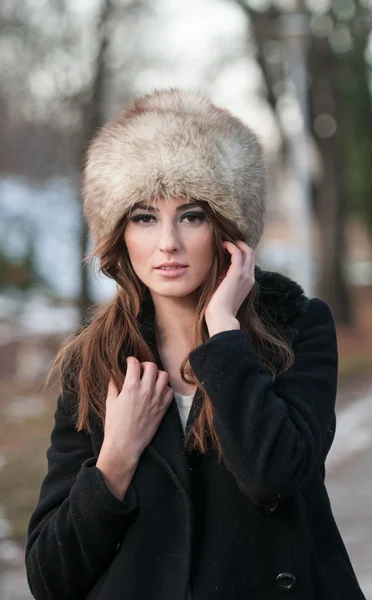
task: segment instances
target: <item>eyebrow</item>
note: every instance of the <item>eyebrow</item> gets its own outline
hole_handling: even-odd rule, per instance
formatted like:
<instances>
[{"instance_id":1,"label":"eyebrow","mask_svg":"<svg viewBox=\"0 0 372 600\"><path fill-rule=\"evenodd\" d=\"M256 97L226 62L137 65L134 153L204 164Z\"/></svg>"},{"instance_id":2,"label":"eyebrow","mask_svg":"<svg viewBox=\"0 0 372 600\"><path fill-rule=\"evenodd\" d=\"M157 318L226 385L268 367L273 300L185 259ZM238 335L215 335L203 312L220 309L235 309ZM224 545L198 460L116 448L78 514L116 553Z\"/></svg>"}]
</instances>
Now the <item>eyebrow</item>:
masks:
<instances>
[{"instance_id":1,"label":"eyebrow","mask_svg":"<svg viewBox=\"0 0 372 600\"><path fill-rule=\"evenodd\" d=\"M139 209L151 211L155 212L159 212L159 209L143 204L138 204L134 206L133 205L132 211ZM186 208L199 207L200 207L200 204L196 203L186 203L188 204L184 204L177 207L176 211L180 211Z\"/></svg>"}]
</instances>

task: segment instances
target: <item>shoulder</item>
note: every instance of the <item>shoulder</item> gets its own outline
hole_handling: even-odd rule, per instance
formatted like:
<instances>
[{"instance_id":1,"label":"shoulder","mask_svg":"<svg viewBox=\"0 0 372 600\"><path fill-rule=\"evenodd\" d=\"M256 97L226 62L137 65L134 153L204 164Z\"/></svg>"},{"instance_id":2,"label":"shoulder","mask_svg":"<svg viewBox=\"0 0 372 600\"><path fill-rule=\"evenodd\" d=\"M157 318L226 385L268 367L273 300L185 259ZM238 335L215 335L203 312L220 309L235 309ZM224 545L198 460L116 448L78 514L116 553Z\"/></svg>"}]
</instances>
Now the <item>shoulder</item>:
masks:
<instances>
[{"instance_id":1,"label":"shoulder","mask_svg":"<svg viewBox=\"0 0 372 600\"><path fill-rule=\"evenodd\" d=\"M315 335L319 338L326 334L328 341L332 336L334 345L336 345L336 328L334 318L330 306L323 299L316 297L311 298L306 295L300 284L280 273L266 270L256 267L255 275L259 291L256 306L259 316L267 327L280 332L293 344L296 340L299 341L303 335Z\"/></svg>"},{"instance_id":2,"label":"shoulder","mask_svg":"<svg viewBox=\"0 0 372 600\"><path fill-rule=\"evenodd\" d=\"M262 318L267 319L278 325L285 326L289 324L301 315L306 313L309 305L310 299L305 294L301 285L288 277L278 272L265 270L257 266L255 268L255 278L258 285L259 292L256 307Z\"/></svg>"},{"instance_id":3,"label":"shoulder","mask_svg":"<svg viewBox=\"0 0 372 600\"><path fill-rule=\"evenodd\" d=\"M332 312L328 304L322 299L316 297L310 298L306 295L301 285L287 276L278 272L265 270L256 266L255 271L255 277L258 284L259 293L257 303L257 308L263 318L267 317L278 325L286 326L299 325L303 322L305 323L310 320L320 320L324 319L333 321L333 317Z\"/></svg>"},{"instance_id":4,"label":"shoulder","mask_svg":"<svg viewBox=\"0 0 372 600\"><path fill-rule=\"evenodd\" d=\"M336 357L338 354L338 347L336 326L332 311L327 303L320 298L314 297L309 300L307 311L296 319L290 326L295 333L295 345L296 351L309 352L316 356L317 364L324 359L324 354L328 353Z\"/></svg>"}]
</instances>

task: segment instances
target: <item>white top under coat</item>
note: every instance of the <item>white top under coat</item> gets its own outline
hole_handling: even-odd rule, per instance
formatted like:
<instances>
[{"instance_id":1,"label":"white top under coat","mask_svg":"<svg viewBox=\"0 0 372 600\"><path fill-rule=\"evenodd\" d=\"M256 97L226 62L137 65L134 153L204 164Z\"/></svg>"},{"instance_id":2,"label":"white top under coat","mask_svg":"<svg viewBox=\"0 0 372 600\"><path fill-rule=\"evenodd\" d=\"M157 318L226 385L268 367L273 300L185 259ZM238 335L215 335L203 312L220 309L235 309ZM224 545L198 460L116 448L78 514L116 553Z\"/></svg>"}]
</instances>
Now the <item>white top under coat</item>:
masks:
<instances>
[{"instance_id":1,"label":"white top under coat","mask_svg":"<svg viewBox=\"0 0 372 600\"><path fill-rule=\"evenodd\" d=\"M176 392L174 394L180 415L182 426L185 434L187 420L193 400L195 394L189 395L190 396L180 394Z\"/></svg>"}]
</instances>

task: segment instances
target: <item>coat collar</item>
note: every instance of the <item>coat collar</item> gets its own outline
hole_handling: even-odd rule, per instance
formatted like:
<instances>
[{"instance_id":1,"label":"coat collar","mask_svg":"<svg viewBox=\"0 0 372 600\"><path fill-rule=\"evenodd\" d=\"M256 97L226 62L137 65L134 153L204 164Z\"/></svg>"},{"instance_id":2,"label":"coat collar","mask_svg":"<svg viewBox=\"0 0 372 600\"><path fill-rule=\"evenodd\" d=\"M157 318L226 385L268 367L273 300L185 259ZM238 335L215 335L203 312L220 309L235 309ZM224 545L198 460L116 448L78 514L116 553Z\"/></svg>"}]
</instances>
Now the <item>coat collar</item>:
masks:
<instances>
[{"instance_id":1,"label":"coat collar","mask_svg":"<svg viewBox=\"0 0 372 600\"><path fill-rule=\"evenodd\" d=\"M286 327L297 317L305 312L309 299L305 294L303 289L299 284L283 274L277 272L264 270L257 266L255 268L255 277L259 287L258 312L265 321L268 313L275 324Z\"/></svg>"},{"instance_id":2,"label":"coat collar","mask_svg":"<svg viewBox=\"0 0 372 600\"><path fill-rule=\"evenodd\" d=\"M267 271L255 266L255 278L259 285L258 311L262 319L268 324L272 323L285 329L295 318L304 312L308 300L301 286L281 273ZM174 397L156 432L145 452L163 466L184 495L186 499L191 497L190 461L184 450L184 436L178 408ZM147 292L143 300L140 312L137 318L144 338L153 352L159 370L165 370L158 352L155 335L155 314L154 305L150 293ZM189 430L201 409L201 392L197 389L186 426L186 434Z\"/></svg>"}]
</instances>

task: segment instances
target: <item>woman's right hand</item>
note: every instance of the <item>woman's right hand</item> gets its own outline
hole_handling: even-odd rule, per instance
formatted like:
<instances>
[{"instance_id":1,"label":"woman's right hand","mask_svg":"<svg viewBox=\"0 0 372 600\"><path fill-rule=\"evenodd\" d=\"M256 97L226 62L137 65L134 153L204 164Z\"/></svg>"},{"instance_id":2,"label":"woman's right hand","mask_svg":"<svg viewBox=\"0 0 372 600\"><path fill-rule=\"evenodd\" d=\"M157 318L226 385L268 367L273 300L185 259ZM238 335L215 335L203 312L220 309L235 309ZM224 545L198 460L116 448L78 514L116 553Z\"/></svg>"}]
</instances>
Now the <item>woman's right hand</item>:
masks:
<instances>
[{"instance_id":1,"label":"woman's right hand","mask_svg":"<svg viewBox=\"0 0 372 600\"><path fill-rule=\"evenodd\" d=\"M128 480L128 472L133 476L138 463L140 456L155 434L165 413L171 402L174 394L173 389L168 386L168 373L158 369L156 363L150 362L139 362L135 357L129 356L127 360L127 370L124 383L120 391L116 387L112 378L110 379L106 401L106 411L103 443L97 462L97 466L106 478L110 488L118 487L114 492L119 490L122 498L125 485L120 485L120 480Z\"/></svg>"}]
</instances>

